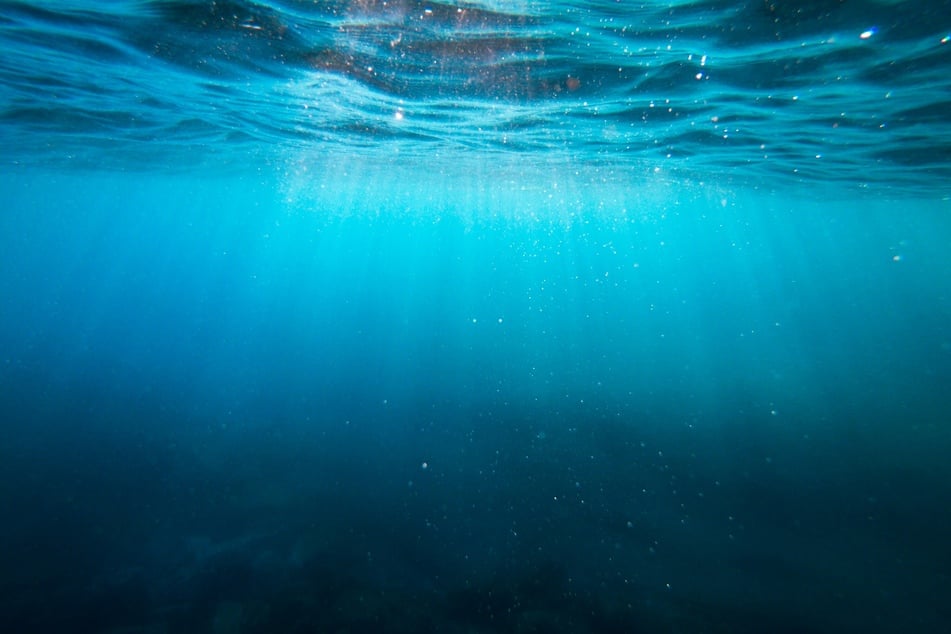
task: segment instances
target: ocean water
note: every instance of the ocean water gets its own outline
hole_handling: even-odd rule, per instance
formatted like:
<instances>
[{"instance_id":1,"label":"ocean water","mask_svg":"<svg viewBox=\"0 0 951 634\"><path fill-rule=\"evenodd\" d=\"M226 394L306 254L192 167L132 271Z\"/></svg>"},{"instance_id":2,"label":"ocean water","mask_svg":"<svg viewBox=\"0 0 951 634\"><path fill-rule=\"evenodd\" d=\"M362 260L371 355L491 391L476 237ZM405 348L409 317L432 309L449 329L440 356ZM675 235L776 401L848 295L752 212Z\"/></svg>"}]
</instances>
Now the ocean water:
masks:
<instances>
[{"instance_id":1,"label":"ocean water","mask_svg":"<svg viewBox=\"0 0 951 634\"><path fill-rule=\"evenodd\" d=\"M951 1L477 1L2 0L0 13L0 632L125 634L266 633L945 632L951 619L951 100Z\"/></svg>"}]
</instances>

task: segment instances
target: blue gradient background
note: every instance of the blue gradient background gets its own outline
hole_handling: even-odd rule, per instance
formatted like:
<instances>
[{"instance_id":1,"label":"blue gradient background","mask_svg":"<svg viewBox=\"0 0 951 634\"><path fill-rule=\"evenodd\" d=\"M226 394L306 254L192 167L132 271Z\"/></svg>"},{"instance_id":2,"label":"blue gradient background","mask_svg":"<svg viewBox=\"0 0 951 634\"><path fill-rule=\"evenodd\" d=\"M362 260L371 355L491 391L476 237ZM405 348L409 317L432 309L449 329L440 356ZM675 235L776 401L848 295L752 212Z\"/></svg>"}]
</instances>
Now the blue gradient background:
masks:
<instances>
[{"instance_id":1,"label":"blue gradient background","mask_svg":"<svg viewBox=\"0 0 951 634\"><path fill-rule=\"evenodd\" d=\"M750 3L654 5L392 5L397 8L291 2L3 3L0 190L0 630L12 632L843 632L944 631L950 552L951 223L947 184L947 52L933 15L870 2L866 11L803 4L798 16ZM680 53L712 40L708 82L698 94L678 83L698 81ZM407 56L375 54L376 76L352 61L399 34L414 44ZM667 89L684 108L657 122L639 114ZM796 68L766 84L729 68L752 68L751 55L769 68ZM614 78L616 38L642 49ZM574 28L590 29L591 47L572 44ZM711 116L741 102L739 121ZM440 28L418 27L416 15L442 18ZM906 62L901 81L883 72ZM426 54L444 64L427 76ZM703 124L717 134L683 134ZM873 21L872 43L857 37ZM784 107L762 105L782 92Z\"/></svg>"}]
</instances>

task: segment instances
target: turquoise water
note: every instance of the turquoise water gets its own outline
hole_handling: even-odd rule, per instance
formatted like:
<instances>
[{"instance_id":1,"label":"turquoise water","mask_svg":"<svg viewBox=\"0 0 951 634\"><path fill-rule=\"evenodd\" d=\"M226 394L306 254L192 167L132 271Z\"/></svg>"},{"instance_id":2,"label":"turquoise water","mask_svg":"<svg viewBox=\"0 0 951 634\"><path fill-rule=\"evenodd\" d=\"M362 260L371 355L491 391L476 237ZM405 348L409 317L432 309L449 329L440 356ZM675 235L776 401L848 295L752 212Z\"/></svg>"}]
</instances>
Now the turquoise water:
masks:
<instances>
[{"instance_id":1,"label":"turquoise water","mask_svg":"<svg viewBox=\"0 0 951 634\"><path fill-rule=\"evenodd\" d=\"M0 2L0 301L0 630L14 632L942 632L948 621L951 426L951 188L951 7L948 2L531 2L76 2Z\"/></svg>"}]
</instances>

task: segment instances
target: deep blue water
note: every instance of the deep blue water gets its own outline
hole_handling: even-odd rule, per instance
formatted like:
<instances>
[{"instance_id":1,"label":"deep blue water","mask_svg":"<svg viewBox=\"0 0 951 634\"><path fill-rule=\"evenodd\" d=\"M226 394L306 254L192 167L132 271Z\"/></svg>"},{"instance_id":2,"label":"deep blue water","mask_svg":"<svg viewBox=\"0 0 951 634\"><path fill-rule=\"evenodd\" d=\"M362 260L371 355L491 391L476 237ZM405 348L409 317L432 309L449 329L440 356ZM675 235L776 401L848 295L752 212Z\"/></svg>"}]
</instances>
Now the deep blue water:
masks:
<instances>
[{"instance_id":1,"label":"deep blue water","mask_svg":"<svg viewBox=\"0 0 951 634\"><path fill-rule=\"evenodd\" d=\"M312 632L566 633L661 632L945 632L951 617L951 389L951 2L489 2L120 1L0 2L0 631L122 634Z\"/></svg>"}]
</instances>

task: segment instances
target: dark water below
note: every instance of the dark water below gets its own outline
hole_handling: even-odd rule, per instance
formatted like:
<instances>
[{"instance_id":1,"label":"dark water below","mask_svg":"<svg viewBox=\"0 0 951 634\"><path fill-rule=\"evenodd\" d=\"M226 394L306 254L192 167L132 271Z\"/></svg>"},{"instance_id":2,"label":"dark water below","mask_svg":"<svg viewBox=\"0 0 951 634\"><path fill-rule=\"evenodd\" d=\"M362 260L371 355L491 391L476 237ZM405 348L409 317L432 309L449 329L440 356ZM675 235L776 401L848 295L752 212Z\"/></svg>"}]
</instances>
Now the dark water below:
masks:
<instances>
[{"instance_id":1,"label":"dark water below","mask_svg":"<svg viewBox=\"0 0 951 634\"><path fill-rule=\"evenodd\" d=\"M944 632L951 616L945 596L951 584L951 249L948 3L530 2L0 2L0 192L0 632L190 633L339 632L557 633L644 632Z\"/></svg>"}]
</instances>

